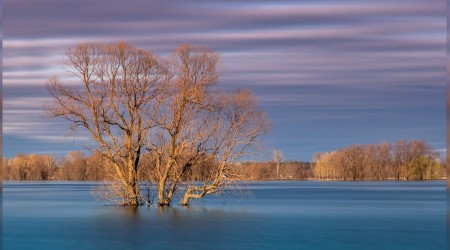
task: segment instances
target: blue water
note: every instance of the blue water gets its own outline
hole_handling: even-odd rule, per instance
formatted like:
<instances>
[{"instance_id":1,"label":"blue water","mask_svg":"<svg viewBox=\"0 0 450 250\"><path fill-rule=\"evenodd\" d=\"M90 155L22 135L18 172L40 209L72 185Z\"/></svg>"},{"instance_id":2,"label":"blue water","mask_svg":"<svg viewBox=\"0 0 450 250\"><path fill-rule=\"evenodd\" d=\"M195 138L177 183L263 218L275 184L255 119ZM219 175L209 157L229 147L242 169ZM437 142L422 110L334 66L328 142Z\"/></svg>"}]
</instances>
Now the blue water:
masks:
<instances>
[{"instance_id":1,"label":"blue water","mask_svg":"<svg viewBox=\"0 0 450 250\"><path fill-rule=\"evenodd\" d=\"M168 209L142 207L138 209L110 206L96 199L92 191L99 183L61 182L37 182L31 183L3 182L3 244L5 250L22 249L124 249L275 249L357 249L371 250L390 249L421 250L446 249L446 190L444 181L426 182L306 182L255 182L248 185L243 195L237 194L220 198L210 197L196 202L189 208L174 206Z\"/></svg>"}]
</instances>

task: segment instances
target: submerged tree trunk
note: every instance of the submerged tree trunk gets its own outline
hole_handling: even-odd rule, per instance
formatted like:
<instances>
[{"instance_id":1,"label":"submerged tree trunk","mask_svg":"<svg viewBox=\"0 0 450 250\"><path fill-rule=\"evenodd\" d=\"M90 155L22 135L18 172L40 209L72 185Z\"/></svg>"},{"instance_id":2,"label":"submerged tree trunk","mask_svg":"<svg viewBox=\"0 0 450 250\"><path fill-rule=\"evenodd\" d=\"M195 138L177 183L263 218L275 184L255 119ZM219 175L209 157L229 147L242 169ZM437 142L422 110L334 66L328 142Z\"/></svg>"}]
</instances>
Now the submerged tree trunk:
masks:
<instances>
[{"instance_id":1,"label":"submerged tree trunk","mask_svg":"<svg viewBox=\"0 0 450 250\"><path fill-rule=\"evenodd\" d=\"M130 184L128 196L128 203L123 205L136 207L142 205L140 201L140 193L139 186L137 181L132 181Z\"/></svg>"},{"instance_id":2,"label":"submerged tree trunk","mask_svg":"<svg viewBox=\"0 0 450 250\"><path fill-rule=\"evenodd\" d=\"M198 199L202 198L207 194L211 192L211 189L209 189L205 187L202 188L196 187L192 188L188 188L183 198L180 202L179 204L182 206L189 206L191 199Z\"/></svg>"},{"instance_id":3,"label":"submerged tree trunk","mask_svg":"<svg viewBox=\"0 0 450 250\"><path fill-rule=\"evenodd\" d=\"M137 175L136 173L132 181L133 197L131 206L139 206L144 204L141 202L141 198L139 182Z\"/></svg>"},{"instance_id":4,"label":"submerged tree trunk","mask_svg":"<svg viewBox=\"0 0 450 250\"><path fill-rule=\"evenodd\" d=\"M165 180L160 180L158 184L158 200L157 202L158 206L169 206L169 205L166 200L165 195Z\"/></svg>"}]
</instances>

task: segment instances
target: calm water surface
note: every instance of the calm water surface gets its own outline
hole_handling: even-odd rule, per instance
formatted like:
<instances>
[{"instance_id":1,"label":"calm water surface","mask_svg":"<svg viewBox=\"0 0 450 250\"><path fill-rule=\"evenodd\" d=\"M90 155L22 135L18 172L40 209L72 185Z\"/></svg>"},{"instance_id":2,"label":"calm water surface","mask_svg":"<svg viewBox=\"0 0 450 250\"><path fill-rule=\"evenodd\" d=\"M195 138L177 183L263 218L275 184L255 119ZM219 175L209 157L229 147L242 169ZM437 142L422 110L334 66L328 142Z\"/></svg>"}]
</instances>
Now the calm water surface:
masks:
<instances>
[{"instance_id":1,"label":"calm water surface","mask_svg":"<svg viewBox=\"0 0 450 250\"><path fill-rule=\"evenodd\" d=\"M61 182L3 183L3 242L5 250L24 249L168 249L339 249L394 249L421 250L446 249L446 190L444 181L430 182L258 182L249 184L250 195L219 198L212 197L196 202L188 209L177 206L167 209L141 207L137 209L109 206L95 199L92 191L99 183Z\"/></svg>"}]
</instances>

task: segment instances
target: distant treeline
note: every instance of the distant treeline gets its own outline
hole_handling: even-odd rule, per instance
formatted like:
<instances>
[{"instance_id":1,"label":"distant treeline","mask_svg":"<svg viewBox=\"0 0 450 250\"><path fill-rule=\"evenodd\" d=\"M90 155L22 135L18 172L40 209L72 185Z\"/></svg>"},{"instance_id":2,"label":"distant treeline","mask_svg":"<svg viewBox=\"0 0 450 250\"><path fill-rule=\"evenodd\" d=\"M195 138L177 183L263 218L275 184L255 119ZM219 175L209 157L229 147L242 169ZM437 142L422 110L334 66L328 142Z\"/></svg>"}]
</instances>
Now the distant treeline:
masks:
<instances>
[{"instance_id":1,"label":"distant treeline","mask_svg":"<svg viewBox=\"0 0 450 250\"><path fill-rule=\"evenodd\" d=\"M312 179L331 180L414 180L437 179L446 178L445 163L439 161L439 156L431 147L423 141L400 141L395 143L388 143L365 145L353 145L333 152L317 153L314 157L315 162L286 161L281 163L279 180L308 180ZM3 180L36 181L58 180L71 181L92 181L113 180L106 167L106 162L98 155L92 155L85 157L82 152L73 151L57 160L55 156L48 154L41 155L35 154L19 154L12 158L3 158ZM239 162L232 169L231 175L243 180L277 180L276 163L272 162ZM204 161L201 165L191 167L187 175L186 180L207 180L211 172L208 161ZM144 155L140 164L146 164L150 166L147 171L138 172L141 180L153 180L152 159L149 155Z\"/></svg>"},{"instance_id":2,"label":"distant treeline","mask_svg":"<svg viewBox=\"0 0 450 250\"><path fill-rule=\"evenodd\" d=\"M82 152L76 151L69 153L57 160L55 156L47 154L42 155L34 154L18 154L16 157L3 159L3 180L36 181L58 180L69 181L92 181L113 180L104 167L106 163L99 155L92 155L85 158ZM274 163L270 162L246 162L244 163L238 163L233 169L232 176L239 176L247 180L270 180L276 178L276 168ZM311 178L313 171L313 164L306 162L282 162L281 179L304 179ZM190 180L205 180L211 173L207 161L200 165L191 167L188 175ZM141 164L147 164L150 166L148 171L142 171L138 174L142 180L154 179L152 175L152 165L150 157L144 157Z\"/></svg>"},{"instance_id":3,"label":"distant treeline","mask_svg":"<svg viewBox=\"0 0 450 250\"><path fill-rule=\"evenodd\" d=\"M393 143L388 143L364 145L353 145L333 152L319 153L315 155L314 177L318 179L349 180L428 180L445 178L446 172L444 163L439 161L439 154L429 145L423 141L412 140L414 141L400 141Z\"/></svg>"},{"instance_id":4,"label":"distant treeline","mask_svg":"<svg viewBox=\"0 0 450 250\"><path fill-rule=\"evenodd\" d=\"M275 162L243 162L237 164L234 168L235 173L234 175L238 176L242 176L242 180L275 180L277 176L277 170ZM279 179L284 180L303 180L310 179L314 178L314 163L297 161L286 161L280 163L280 175Z\"/></svg>"},{"instance_id":5,"label":"distant treeline","mask_svg":"<svg viewBox=\"0 0 450 250\"><path fill-rule=\"evenodd\" d=\"M73 151L57 160L55 156L48 154L44 154L40 155L36 154L19 154L12 158L3 158L3 179L6 180L31 181L66 180L75 181L95 181L107 179L106 174L102 166L103 163L100 157L96 156L92 156L84 157L84 153L77 151Z\"/></svg>"}]
</instances>

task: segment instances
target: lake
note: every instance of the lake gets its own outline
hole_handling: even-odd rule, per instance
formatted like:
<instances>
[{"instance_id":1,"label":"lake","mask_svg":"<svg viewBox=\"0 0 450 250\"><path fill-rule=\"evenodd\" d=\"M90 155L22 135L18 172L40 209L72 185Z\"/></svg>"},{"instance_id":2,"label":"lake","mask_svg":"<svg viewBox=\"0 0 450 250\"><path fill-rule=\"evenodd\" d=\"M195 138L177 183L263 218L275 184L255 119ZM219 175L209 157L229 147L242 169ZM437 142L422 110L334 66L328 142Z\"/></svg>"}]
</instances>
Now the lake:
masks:
<instances>
[{"instance_id":1,"label":"lake","mask_svg":"<svg viewBox=\"0 0 450 250\"><path fill-rule=\"evenodd\" d=\"M421 250L446 249L446 181L412 182L346 182L281 181L277 182L249 182L243 195L235 194L217 198L213 196L194 202L191 207L185 208L175 205L171 208L141 207L136 209L123 207L106 206L104 202L96 200L93 191L99 183L73 182L3 182L3 245L5 250L22 249L155 249L312 249L364 249Z\"/></svg>"}]
</instances>

